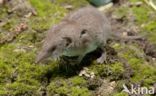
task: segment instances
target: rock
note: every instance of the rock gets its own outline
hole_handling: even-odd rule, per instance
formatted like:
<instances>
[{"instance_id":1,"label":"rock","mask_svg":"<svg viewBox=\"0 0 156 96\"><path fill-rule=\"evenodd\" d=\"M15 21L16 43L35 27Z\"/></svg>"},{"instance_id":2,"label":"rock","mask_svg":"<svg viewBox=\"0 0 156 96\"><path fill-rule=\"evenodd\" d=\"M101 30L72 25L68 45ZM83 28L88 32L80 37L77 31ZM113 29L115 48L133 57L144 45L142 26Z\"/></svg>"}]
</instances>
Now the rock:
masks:
<instances>
[{"instance_id":1,"label":"rock","mask_svg":"<svg viewBox=\"0 0 156 96\"><path fill-rule=\"evenodd\" d=\"M71 5L65 5L64 8L68 10L72 10L73 8L73 6Z\"/></svg>"},{"instance_id":2,"label":"rock","mask_svg":"<svg viewBox=\"0 0 156 96\"><path fill-rule=\"evenodd\" d=\"M8 8L8 12L10 13L14 12L18 14L20 16L24 16L30 14L28 13L32 13L32 15L37 15L36 11L35 10L27 0L11 0L6 3L6 4Z\"/></svg>"},{"instance_id":3,"label":"rock","mask_svg":"<svg viewBox=\"0 0 156 96\"><path fill-rule=\"evenodd\" d=\"M96 96L110 96L113 91L114 90L116 86L116 82L115 81L109 82L108 80L104 80L102 86L98 88L100 89L97 90Z\"/></svg>"},{"instance_id":4,"label":"rock","mask_svg":"<svg viewBox=\"0 0 156 96\"><path fill-rule=\"evenodd\" d=\"M80 71L79 76L83 76L90 79L93 79L95 76L94 72L89 71L89 69L85 67L84 66L83 70Z\"/></svg>"}]
</instances>

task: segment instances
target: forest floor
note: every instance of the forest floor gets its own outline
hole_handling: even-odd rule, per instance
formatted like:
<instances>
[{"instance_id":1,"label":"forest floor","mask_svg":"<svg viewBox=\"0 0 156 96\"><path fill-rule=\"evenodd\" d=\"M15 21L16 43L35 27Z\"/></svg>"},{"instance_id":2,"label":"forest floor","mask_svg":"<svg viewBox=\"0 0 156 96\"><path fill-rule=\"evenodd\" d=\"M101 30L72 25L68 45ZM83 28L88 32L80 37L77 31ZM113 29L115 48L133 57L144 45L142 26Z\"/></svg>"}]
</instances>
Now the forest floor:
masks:
<instances>
[{"instance_id":1,"label":"forest floor","mask_svg":"<svg viewBox=\"0 0 156 96\"><path fill-rule=\"evenodd\" d=\"M34 61L37 53L40 49L47 30L52 26L60 22L63 17L71 11L80 8L89 4L87 1L83 0L23 0L23 2L19 2L22 0L10 0L9 3L2 4L0 0L0 96L156 96L154 95L146 95L148 94L140 95L129 94L123 91L123 85L130 87L132 83L136 88L140 87L147 87L149 88L154 87L156 90L156 21L156 12L142 0L122 0L114 5L105 13L111 21L112 27L113 32L119 32L124 35L132 36L141 35L146 35L142 38L137 40L111 41L110 46L107 50L108 55L107 58L108 63L102 64L98 64L93 60L91 64L85 65L80 65L80 68L74 67L62 68L64 69L58 67L58 62L60 61L55 62L51 60L45 63L35 64Z\"/></svg>"}]
</instances>

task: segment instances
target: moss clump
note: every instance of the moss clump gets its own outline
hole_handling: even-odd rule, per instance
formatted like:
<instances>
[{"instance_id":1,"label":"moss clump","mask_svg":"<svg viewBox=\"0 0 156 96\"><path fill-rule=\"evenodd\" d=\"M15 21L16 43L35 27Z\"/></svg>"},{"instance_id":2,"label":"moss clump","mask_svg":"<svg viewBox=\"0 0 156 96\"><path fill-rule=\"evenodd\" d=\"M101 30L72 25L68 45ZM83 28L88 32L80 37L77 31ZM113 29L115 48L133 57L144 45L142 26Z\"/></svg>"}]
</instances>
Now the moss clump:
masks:
<instances>
[{"instance_id":1,"label":"moss clump","mask_svg":"<svg viewBox=\"0 0 156 96\"><path fill-rule=\"evenodd\" d=\"M112 96L128 96L128 94L123 92L119 93L117 93Z\"/></svg>"},{"instance_id":2,"label":"moss clump","mask_svg":"<svg viewBox=\"0 0 156 96\"><path fill-rule=\"evenodd\" d=\"M132 7L133 12L137 22L139 23L137 24L141 24L147 22L148 22L148 15L149 17L148 12L149 10L145 7ZM142 15L143 14L145 15Z\"/></svg>"},{"instance_id":3,"label":"moss clump","mask_svg":"<svg viewBox=\"0 0 156 96\"><path fill-rule=\"evenodd\" d=\"M112 13L114 14L118 17L116 18L121 18L125 16L127 16L128 12L127 10L129 9L126 7L119 7L118 9L114 9L116 10Z\"/></svg>"},{"instance_id":4,"label":"moss clump","mask_svg":"<svg viewBox=\"0 0 156 96\"><path fill-rule=\"evenodd\" d=\"M112 79L119 80L117 79L122 79L123 73L124 75L124 71L123 64L121 63L114 63L116 64L112 64L110 68L112 72Z\"/></svg>"},{"instance_id":5,"label":"moss clump","mask_svg":"<svg viewBox=\"0 0 156 96\"><path fill-rule=\"evenodd\" d=\"M149 86L149 85L153 85L156 78L156 77L154 74L156 74L155 72L156 72L154 69L155 69L155 65L151 65L144 59L139 57L137 57L137 53L139 51L135 52L135 50L133 50L128 47L129 45L125 46L125 48L122 48L122 47L117 47L118 50L120 50L121 52L119 52L119 54L123 58L128 61L127 62L132 69L134 73L133 73L133 76L130 79L131 82L133 82L133 83L140 83L141 81L143 81L143 86ZM114 70L114 73L117 73L117 75L122 76L122 75L119 75L119 74L124 74L124 71L125 69L122 69L123 68L121 64L117 64L117 66L115 65L114 68L113 68L113 66L111 66L111 70L112 68L114 69L115 68L116 69L116 67L117 67L117 69L119 69L119 70ZM133 45L133 46L136 46L136 45ZM120 72L119 70L121 70ZM119 71L119 73L118 72ZM122 50L122 51L121 50ZM121 72L121 73L120 73ZM115 76L116 77L116 76Z\"/></svg>"},{"instance_id":6,"label":"moss clump","mask_svg":"<svg viewBox=\"0 0 156 96\"><path fill-rule=\"evenodd\" d=\"M29 46L18 43L15 43L13 44L9 44L3 45L0 49L0 61L1 59L0 66L0 86L2 86L4 87L0 89L1 92L4 92L0 94L4 94L6 93L14 96L16 95L20 95L20 96L24 94L25 95L31 96L39 93L37 93L37 92L41 85L41 82L47 82L46 79L43 79L46 73L49 68L53 69L54 68L50 66L46 66L38 65L34 64L35 50L28 47ZM26 51L27 47L30 49ZM53 63L52 65L54 66Z\"/></svg>"},{"instance_id":7,"label":"moss clump","mask_svg":"<svg viewBox=\"0 0 156 96\"><path fill-rule=\"evenodd\" d=\"M64 0L59 0L52 2L55 4L61 5L59 6L71 5L75 8L77 8L85 6L88 4L87 0L78 0L80 1L70 0L66 1Z\"/></svg>"},{"instance_id":8,"label":"moss clump","mask_svg":"<svg viewBox=\"0 0 156 96\"><path fill-rule=\"evenodd\" d=\"M7 94L4 95L11 95L16 96L14 95L19 96L27 94L27 96L32 96L33 94L33 96L37 95L37 93L38 87L36 86L31 86L27 84L17 82L10 84L7 84L5 87L5 91L6 89Z\"/></svg>"},{"instance_id":9,"label":"moss clump","mask_svg":"<svg viewBox=\"0 0 156 96\"><path fill-rule=\"evenodd\" d=\"M41 31L41 32L46 30L51 26L57 22L61 20L60 19L64 16L67 11L68 10L66 10L62 7L54 4L48 0L44 0L44 2L40 0L30 0L30 2L36 10L39 17L37 19L36 17L32 17L30 22L29 23L31 27L35 30Z\"/></svg>"},{"instance_id":10,"label":"moss clump","mask_svg":"<svg viewBox=\"0 0 156 96\"><path fill-rule=\"evenodd\" d=\"M154 67L147 64L140 64L136 66L134 65L132 66L136 68L134 77L132 77L132 81L134 82L138 82L142 81L145 83L143 83L145 86L154 84L156 79L156 75L155 77L156 72ZM140 77L141 76L143 77Z\"/></svg>"},{"instance_id":11,"label":"moss clump","mask_svg":"<svg viewBox=\"0 0 156 96\"><path fill-rule=\"evenodd\" d=\"M156 20L156 16L154 15L155 13L155 11L150 9L150 7L147 7L145 4L145 2L142 6L138 7L133 7L131 8L133 13L136 20L136 24L139 26L141 26L140 31L141 29L141 33L142 32L148 36L148 38L150 41L151 42L155 43L156 38L155 40L156 33L155 35L156 28L155 30L156 23L154 21ZM145 15L142 15L143 14Z\"/></svg>"},{"instance_id":12,"label":"moss clump","mask_svg":"<svg viewBox=\"0 0 156 96\"><path fill-rule=\"evenodd\" d=\"M150 22L144 26L144 30L148 31L146 32L155 31L156 30L155 25L156 27L156 22L152 21L153 22Z\"/></svg>"},{"instance_id":13,"label":"moss clump","mask_svg":"<svg viewBox=\"0 0 156 96\"><path fill-rule=\"evenodd\" d=\"M156 40L155 36L156 38L156 32L155 34L156 30L156 22L153 22L156 20L153 21L152 19L152 21L146 24L145 25L142 30L143 31L148 32L145 34L149 34L148 35L149 38L148 38L150 42L154 42L152 43L156 44L155 42Z\"/></svg>"},{"instance_id":14,"label":"moss clump","mask_svg":"<svg viewBox=\"0 0 156 96\"><path fill-rule=\"evenodd\" d=\"M95 75L99 76L103 78L108 78L112 80L118 80L122 79L123 75L125 71L125 70L122 63L118 62L115 62L117 63L106 65L108 64L96 64L91 66L90 69L91 70L95 73Z\"/></svg>"},{"instance_id":15,"label":"moss clump","mask_svg":"<svg viewBox=\"0 0 156 96\"><path fill-rule=\"evenodd\" d=\"M48 92L48 95L56 95L54 94L69 96L91 96L91 94L88 89L84 86L86 82L83 78L79 77L74 77L66 80L58 78L54 78L56 79L52 81L51 82L47 88Z\"/></svg>"},{"instance_id":16,"label":"moss clump","mask_svg":"<svg viewBox=\"0 0 156 96\"><path fill-rule=\"evenodd\" d=\"M72 78L71 81L74 86L80 85L78 86L82 85L85 85L86 81L86 80L81 77L76 76Z\"/></svg>"}]
</instances>

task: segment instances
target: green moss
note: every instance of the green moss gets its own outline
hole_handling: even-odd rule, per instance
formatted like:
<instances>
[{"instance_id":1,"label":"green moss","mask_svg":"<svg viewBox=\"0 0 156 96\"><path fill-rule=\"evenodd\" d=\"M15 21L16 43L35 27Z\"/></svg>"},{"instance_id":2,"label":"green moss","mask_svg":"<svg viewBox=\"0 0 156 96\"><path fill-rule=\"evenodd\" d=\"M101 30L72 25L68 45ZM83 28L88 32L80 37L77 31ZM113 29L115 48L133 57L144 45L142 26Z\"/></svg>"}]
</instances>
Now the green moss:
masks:
<instances>
[{"instance_id":1,"label":"green moss","mask_svg":"<svg viewBox=\"0 0 156 96\"><path fill-rule=\"evenodd\" d=\"M63 0L59 0L52 2L61 6L64 5L71 5L75 8L77 8L85 6L88 4L87 0L78 0L80 1L72 0L67 0L69 1Z\"/></svg>"},{"instance_id":2,"label":"green moss","mask_svg":"<svg viewBox=\"0 0 156 96\"><path fill-rule=\"evenodd\" d=\"M134 24L138 25L139 27L141 26L140 30L141 30L142 33L148 36L148 38L150 41L151 42L155 43L156 40L155 37L156 36L155 31L156 31L155 28L156 25L154 21L156 20L156 16L154 15L155 13L153 10L152 11L150 6L146 6L148 5L144 2L143 3L140 7L134 6L130 7L126 6L121 6L114 11L114 12L117 17L120 17L132 15L133 16L135 20ZM137 0L129 0L130 3L134 3L134 4L139 1Z\"/></svg>"},{"instance_id":3,"label":"green moss","mask_svg":"<svg viewBox=\"0 0 156 96\"><path fill-rule=\"evenodd\" d=\"M116 63L108 65L106 64L96 64L96 62L94 66L93 64L90 68L90 70L94 72L96 76L99 76L105 78L109 78L113 80L123 79L122 78L122 77L124 73L125 69L124 71L123 64L119 62L116 62Z\"/></svg>"},{"instance_id":4,"label":"green moss","mask_svg":"<svg viewBox=\"0 0 156 96\"><path fill-rule=\"evenodd\" d=\"M47 88L48 88L48 95L50 96L56 94L63 95L78 96L91 96L91 95L88 89L84 86L82 86L83 82L85 83L85 81L80 77L73 77L75 78L71 78L67 80L58 78L54 78L56 79L52 81L51 82Z\"/></svg>"},{"instance_id":5,"label":"green moss","mask_svg":"<svg viewBox=\"0 0 156 96\"><path fill-rule=\"evenodd\" d=\"M156 79L155 73L156 75L155 67L153 67L147 64L141 64L139 65L138 65L135 71L135 74L133 78L132 76L132 81L135 82L137 82L144 81L144 85L146 86L154 84L154 83Z\"/></svg>"},{"instance_id":6,"label":"green moss","mask_svg":"<svg viewBox=\"0 0 156 96\"><path fill-rule=\"evenodd\" d=\"M156 30L155 25L156 27L156 22L152 21L150 22L144 26L144 30L146 30L148 32Z\"/></svg>"},{"instance_id":7,"label":"green moss","mask_svg":"<svg viewBox=\"0 0 156 96\"><path fill-rule=\"evenodd\" d=\"M97 64L96 61L94 62L93 63L89 68L89 69L92 73L93 71L95 75L101 77L105 77L103 78L110 76L112 73L110 66L111 65L103 64Z\"/></svg>"},{"instance_id":8,"label":"green moss","mask_svg":"<svg viewBox=\"0 0 156 96\"><path fill-rule=\"evenodd\" d=\"M61 7L58 6L51 3L50 0L44 0L44 2L41 0L29 0L32 5L36 10L38 15L44 17L44 16L48 16L48 15L53 13L57 11L55 10L59 10L61 13ZM52 9L51 10L51 8L52 8Z\"/></svg>"},{"instance_id":9,"label":"green moss","mask_svg":"<svg viewBox=\"0 0 156 96\"><path fill-rule=\"evenodd\" d=\"M145 7L132 7L133 12L137 22L139 23L137 24L139 24L143 23L148 22L148 16L149 16L148 12L149 10ZM142 15L143 14L145 15Z\"/></svg>"},{"instance_id":10,"label":"green moss","mask_svg":"<svg viewBox=\"0 0 156 96\"><path fill-rule=\"evenodd\" d=\"M154 83L156 76L153 74L156 74L154 68L155 70L155 66L153 66L149 64L142 58L138 58L136 55L136 54L135 50L129 49L128 46L125 46L125 48L122 48L120 49L118 46L118 50L123 50L118 54L123 58L126 58L124 59L128 61L127 62L132 69L134 73L134 75L131 79L132 82L134 83L138 83L142 81L144 81L144 84L145 86L154 84ZM113 69L117 67L117 69L118 70L114 70L114 73L118 73L115 75L123 74L124 72L122 65L118 64L116 65L114 65L114 68L111 66L111 70ZM113 77L117 77L119 76L115 76Z\"/></svg>"},{"instance_id":11,"label":"green moss","mask_svg":"<svg viewBox=\"0 0 156 96\"><path fill-rule=\"evenodd\" d=\"M37 88L38 90L37 86L32 86L22 83L14 82L16 83L8 84L5 86L7 91L7 94L5 95L12 95L16 96L14 95L18 96L25 95L30 96L34 95L33 96L37 94Z\"/></svg>"},{"instance_id":12,"label":"green moss","mask_svg":"<svg viewBox=\"0 0 156 96\"><path fill-rule=\"evenodd\" d=\"M7 94L7 91L2 88L3 86L4 88L4 85L0 85L1 89L0 87L0 95L3 96Z\"/></svg>"},{"instance_id":13,"label":"green moss","mask_svg":"<svg viewBox=\"0 0 156 96\"><path fill-rule=\"evenodd\" d=\"M128 8L132 11L137 23L137 24L141 24L149 22L149 18L150 20L149 16L152 11L150 8L150 7L147 6L146 3L143 2L143 3L140 7L134 6L130 8ZM137 0L130 0L131 3L135 3L139 1ZM143 16L143 14L144 14L144 15Z\"/></svg>"},{"instance_id":14,"label":"green moss","mask_svg":"<svg viewBox=\"0 0 156 96\"><path fill-rule=\"evenodd\" d=\"M57 62L52 62L51 64L45 65L38 65L34 63L34 62L36 55L37 48L36 48L34 43L39 42L43 39L45 31L47 30L53 25L57 23L66 15L67 11L66 9L61 6L60 6L65 1L58 1L52 4L50 0L29 0L30 2L37 12L37 16L32 16L29 18L18 17L15 12L10 15L7 13L7 9L3 8L0 9L0 19L2 20L6 20L6 24L0 27L4 31L2 35L0 32L0 36L3 37L9 33L6 31L10 31L11 28L15 28L18 24L22 22L26 22L27 25L28 23L28 30L24 31L16 37L16 39L11 43L3 45L0 46L0 95L4 95L19 96L23 95L32 96L39 96L40 90L39 90L42 85L42 87L44 86L43 82L47 82L51 78L55 78L60 75L59 74L59 70L55 67L59 66ZM68 94L69 92L73 95L71 96L83 96L84 93L87 96L89 96L90 92L89 91L85 86L85 82L86 82L83 78L79 77L73 77L68 80L59 78L60 81L63 82L63 86L58 88L59 89L54 90L57 85L52 87L52 86L55 81L52 80L47 88L49 90L52 88L51 90L53 90L61 94ZM72 1L65 2L69 4L73 4L74 8L76 8L82 5L85 5L86 3L81 2L72 0ZM49 93L47 94L52 94L53 91L49 91ZM71 85L66 81L70 81ZM8 18L9 15L9 20Z\"/></svg>"},{"instance_id":15,"label":"green moss","mask_svg":"<svg viewBox=\"0 0 156 96\"><path fill-rule=\"evenodd\" d=\"M0 18L4 18L3 19L7 16L7 9L5 8L0 8L0 14L1 12L0 17Z\"/></svg>"},{"instance_id":16,"label":"green moss","mask_svg":"<svg viewBox=\"0 0 156 96\"><path fill-rule=\"evenodd\" d=\"M117 93L112 96L128 96L128 94L124 92L120 92L122 93Z\"/></svg>"},{"instance_id":17,"label":"green moss","mask_svg":"<svg viewBox=\"0 0 156 96\"><path fill-rule=\"evenodd\" d=\"M155 34L156 30L156 22L153 22L156 20L153 21L152 19L152 21L146 24L145 25L142 30L142 31L146 31L146 33L148 37L148 38L150 41L151 42L155 43L156 44L155 42L156 40L155 36L156 38L156 32Z\"/></svg>"},{"instance_id":18,"label":"green moss","mask_svg":"<svg viewBox=\"0 0 156 96\"><path fill-rule=\"evenodd\" d=\"M48 0L44 0L44 2L41 0L30 0L30 2L35 8L37 12L38 17L39 16L38 18L34 17L32 17L30 22L29 23L30 25L33 29L41 31L46 30L51 26L57 22L61 20L60 19L64 16L67 11L62 7L52 3Z\"/></svg>"},{"instance_id":19,"label":"green moss","mask_svg":"<svg viewBox=\"0 0 156 96\"><path fill-rule=\"evenodd\" d=\"M121 18L125 16L127 16L128 12L127 10L130 10L126 7L122 7L124 6L120 7L117 9L116 8L114 12L115 16L118 16L116 17Z\"/></svg>"},{"instance_id":20,"label":"green moss","mask_svg":"<svg viewBox=\"0 0 156 96\"><path fill-rule=\"evenodd\" d=\"M85 84L86 83L86 79L85 81L82 77L74 76L76 77L71 78L71 80L70 80L74 86L81 85Z\"/></svg>"},{"instance_id":21,"label":"green moss","mask_svg":"<svg viewBox=\"0 0 156 96\"><path fill-rule=\"evenodd\" d=\"M145 3L140 7L132 7L132 11L136 19L136 23L140 26L141 25L145 25L143 26L142 26L141 31L148 36L148 38L150 41L151 42L155 43L156 39L155 40L156 33L155 35L156 28L155 30L156 23L154 22L156 19L155 20L156 16L153 14L155 14L154 11L149 8L151 7L147 7L145 4Z\"/></svg>"},{"instance_id":22,"label":"green moss","mask_svg":"<svg viewBox=\"0 0 156 96\"><path fill-rule=\"evenodd\" d=\"M127 45L127 48L126 45L123 49L122 47L123 52L119 53L119 57L120 55L121 57L126 59L133 58L135 54L134 50L129 49ZM125 49L127 50L124 50Z\"/></svg>"},{"instance_id":23,"label":"green moss","mask_svg":"<svg viewBox=\"0 0 156 96\"><path fill-rule=\"evenodd\" d=\"M72 87L71 90L72 91L71 96L92 96L88 89L83 87L84 88L76 87Z\"/></svg>"},{"instance_id":24,"label":"green moss","mask_svg":"<svg viewBox=\"0 0 156 96\"><path fill-rule=\"evenodd\" d=\"M122 79L122 77L124 73L124 71L123 64L118 62L119 63L112 64L110 68L112 72L112 79L119 80L117 79Z\"/></svg>"}]
</instances>

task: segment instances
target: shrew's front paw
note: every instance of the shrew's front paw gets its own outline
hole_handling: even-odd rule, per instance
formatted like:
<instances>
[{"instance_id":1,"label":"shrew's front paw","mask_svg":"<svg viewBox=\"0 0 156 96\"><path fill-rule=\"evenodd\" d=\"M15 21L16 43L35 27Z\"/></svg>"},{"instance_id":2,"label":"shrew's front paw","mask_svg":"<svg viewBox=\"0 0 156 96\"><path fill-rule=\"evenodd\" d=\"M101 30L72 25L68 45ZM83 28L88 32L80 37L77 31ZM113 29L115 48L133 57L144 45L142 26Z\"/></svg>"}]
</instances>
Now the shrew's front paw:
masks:
<instances>
[{"instance_id":1,"label":"shrew's front paw","mask_svg":"<svg viewBox=\"0 0 156 96\"><path fill-rule=\"evenodd\" d=\"M97 58L97 63L101 64L106 63L107 63L107 59L106 61L107 57L106 59L106 53L104 53L100 56L102 57Z\"/></svg>"}]
</instances>

